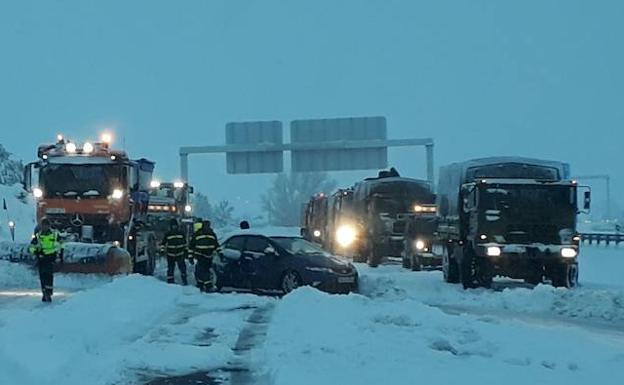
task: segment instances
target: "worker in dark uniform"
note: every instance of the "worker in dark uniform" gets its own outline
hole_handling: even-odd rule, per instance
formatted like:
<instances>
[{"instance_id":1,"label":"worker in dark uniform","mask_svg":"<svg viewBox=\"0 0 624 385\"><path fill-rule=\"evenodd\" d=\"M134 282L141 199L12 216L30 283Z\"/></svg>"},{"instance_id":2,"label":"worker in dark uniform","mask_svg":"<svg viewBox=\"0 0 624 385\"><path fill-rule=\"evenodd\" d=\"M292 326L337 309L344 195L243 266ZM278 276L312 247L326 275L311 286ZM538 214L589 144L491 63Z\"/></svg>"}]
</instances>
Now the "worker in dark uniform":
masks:
<instances>
[{"instance_id":1,"label":"worker in dark uniform","mask_svg":"<svg viewBox=\"0 0 624 385\"><path fill-rule=\"evenodd\" d=\"M173 219L170 222L170 229L165 235L162 244L167 257L167 283L175 283L175 267L178 266L181 276L183 285L188 285L187 275L187 271L185 259L187 254L187 244L186 235L184 229L178 225L177 220Z\"/></svg>"},{"instance_id":2,"label":"worker in dark uniform","mask_svg":"<svg viewBox=\"0 0 624 385\"><path fill-rule=\"evenodd\" d=\"M62 243L56 230L52 229L49 219L43 218L40 223L33 236L29 250L30 253L36 256L36 263L39 272L43 302L51 302L53 293L53 282L54 264L58 258L63 263Z\"/></svg>"},{"instance_id":3,"label":"worker in dark uniform","mask_svg":"<svg viewBox=\"0 0 624 385\"><path fill-rule=\"evenodd\" d=\"M190 251L197 264L195 271L195 275L197 283L197 287L203 292L209 292L213 290L215 284L212 269L212 264L213 254L219 246L216 234L214 232L211 227L210 221L204 221L201 228L193 237L190 243Z\"/></svg>"}]
</instances>

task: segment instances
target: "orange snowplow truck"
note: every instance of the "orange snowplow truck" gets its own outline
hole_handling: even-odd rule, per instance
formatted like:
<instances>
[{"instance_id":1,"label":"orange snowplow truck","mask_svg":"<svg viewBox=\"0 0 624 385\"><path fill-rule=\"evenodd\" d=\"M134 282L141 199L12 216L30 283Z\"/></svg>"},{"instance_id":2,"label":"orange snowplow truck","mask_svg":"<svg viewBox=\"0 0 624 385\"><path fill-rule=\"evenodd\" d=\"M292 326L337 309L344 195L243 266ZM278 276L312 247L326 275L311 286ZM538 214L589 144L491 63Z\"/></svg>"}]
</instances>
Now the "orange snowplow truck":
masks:
<instances>
[{"instance_id":1,"label":"orange snowplow truck","mask_svg":"<svg viewBox=\"0 0 624 385\"><path fill-rule=\"evenodd\" d=\"M70 141L59 135L56 143L38 146L38 161L25 166L24 187L34 195L37 203L37 220L47 217L53 225L65 237L64 263L62 268L64 272L110 273L136 272L146 274L153 274L157 249L156 237L144 220L148 211L150 184L155 163L145 159L130 160L126 152L110 149L111 136L104 134L100 142L85 142L81 144Z\"/></svg>"}]
</instances>

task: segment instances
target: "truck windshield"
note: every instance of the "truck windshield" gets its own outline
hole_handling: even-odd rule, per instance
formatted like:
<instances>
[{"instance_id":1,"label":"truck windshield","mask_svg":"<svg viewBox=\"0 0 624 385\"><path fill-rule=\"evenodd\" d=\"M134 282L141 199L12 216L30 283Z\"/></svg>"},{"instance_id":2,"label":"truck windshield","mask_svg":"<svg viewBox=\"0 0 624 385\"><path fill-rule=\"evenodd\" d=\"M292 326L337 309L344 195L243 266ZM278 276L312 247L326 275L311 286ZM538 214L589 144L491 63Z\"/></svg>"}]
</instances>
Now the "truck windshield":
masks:
<instances>
[{"instance_id":1,"label":"truck windshield","mask_svg":"<svg viewBox=\"0 0 624 385\"><path fill-rule=\"evenodd\" d=\"M124 188L121 185L121 166L115 165L78 165L56 164L50 164L41 169L40 176L40 182L43 188L45 196L49 198L72 198L77 197L90 198L106 197L111 194L113 188Z\"/></svg>"},{"instance_id":2,"label":"truck windshield","mask_svg":"<svg viewBox=\"0 0 624 385\"><path fill-rule=\"evenodd\" d=\"M559 220L558 216L568 214L576 211L576 202L575 189L568 186L506 186L484 186L480 192L479 199L481 208L497 215L503 215L507 220L520 221L534 221L550 222Z\"/></svg>"},{"instance_id":3,"label":"truck windshield","mask_svg":"<svg viewBox=\"0 0 624 385\"><path fill-rule=\"evenodd\" d=\"M373 204L373 210L377 213L384 213L394 215L404 213L409 213L413 211L413 207L417 204L434 204L435 198L427 186L418 183L399 181L384 181L383 183L379 183L371 189L371 197Z\"/></svg>"}]
</instances>

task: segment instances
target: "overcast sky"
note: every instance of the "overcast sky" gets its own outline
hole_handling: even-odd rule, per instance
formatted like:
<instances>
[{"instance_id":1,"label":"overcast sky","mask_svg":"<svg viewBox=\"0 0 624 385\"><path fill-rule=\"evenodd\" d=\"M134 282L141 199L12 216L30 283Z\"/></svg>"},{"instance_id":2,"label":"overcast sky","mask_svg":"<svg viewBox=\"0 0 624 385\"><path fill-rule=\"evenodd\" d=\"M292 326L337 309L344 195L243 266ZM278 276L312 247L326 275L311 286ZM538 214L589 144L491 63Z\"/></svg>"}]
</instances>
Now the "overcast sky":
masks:
<instances>
[{"instance_id":1,"label":"overcast sky","mask_svg":"<svg viewBox=\"0 0 624 385\"><path fill-rule=\"evenodd\" d=\"M178 177L178 148L184 145L224 143L224 124L229 121L276 119L286 121L299 118L386 115L392 138L433 137L436 141L436 165L489 155L520 155L570 161L575 174L609 173L613 178L618 199L624 191L621 157L624 132L624 1L535 0L531 1L300 0L108 1L22 1L0 2L0 141L21 160L34 160L37 144L52 140L58 131L78 140L93 138L105 127L113 127L119 145L125 145L132 157L147 157L157 161L157 173L163 180ZM191 159L191 182L217 199L229 196L234 202L255 201L259 191L265 189L267 177L225 176L224 160L217 155ZM424 178L424 152L420 149L391 150L390 160L404 174ZM365 174L345 175L337 176L343 184Z\"/></svg>"}]
</instances>

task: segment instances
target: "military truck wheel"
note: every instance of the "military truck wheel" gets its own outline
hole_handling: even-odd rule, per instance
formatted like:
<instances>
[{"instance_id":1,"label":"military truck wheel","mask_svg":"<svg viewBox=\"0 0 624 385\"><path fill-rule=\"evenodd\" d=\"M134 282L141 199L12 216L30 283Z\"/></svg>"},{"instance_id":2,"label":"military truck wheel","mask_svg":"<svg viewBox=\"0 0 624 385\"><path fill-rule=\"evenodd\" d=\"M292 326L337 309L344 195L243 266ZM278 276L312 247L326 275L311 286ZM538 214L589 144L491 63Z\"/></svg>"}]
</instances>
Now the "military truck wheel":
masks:
<instances>
[{"instance_id":1,"label":"military truck wheel","mask_svg":"<svg viewBox=\"0 0 624 385\"><path fill-rule=\"evenodd\" d=\"M402 267L406 269L410 269L411 267L411 260L409 256L403 255L402 258Z\"/></svg>"},{"instance_id":2,"label":"military truck wheel","mask_svg":"<svg viewBox=\"0 0 624 385\"><path fill-rule=\"evenodd\" d=\"M378 247L368 244L370 245L366 248L367 262L370 267L376 268L381 262L382 257Z\"/></svg>"},{"instance_id":3,"label":"military truck wheel","mask_svg":"<svg viewBox=\"0 0 624 385\"><path fill-rule=\"evenodd\" d=\"M418 255L414 255L410 257L410 266L412 271L420 271L424 268L423 267L420 257Z\"/></svg>"},{"instance_id":4,"label":"military truck wheel","mask_svg":"<svg viewBox=\"0 0 624 385\"><path fill-rule=\"evenodd\" d=\"M578 263L568 264L565 263L554 266L551 271L551 278L553 286L558 287L573 288L578 285Z\"/></svg>"},{"instance_id":5,"label":"military truck wheel","mask_svg":"<svg viewBox=\"0 0 624 385\"><path fill-rule=\"evenodd\" d=\"M459 283L459 272L458 265L455 258L450 258L449 252L446 247L443 256L443 262L442 267L444 279L447 283Z\"/></svg>"},{"instance_id":6,"label":"military truck wheel","mask_svg":"<svg viewBox=\"0 0 624 385\"><path fill-rule=\"evenodd\" d=\"M379 266L380 262L380 257L377 256L373 253L372 252L369 256L367 261L369 266L375 268Z\"/></svg>"},{"instance_id":7,"label":"military truck wheel","mask_svg":"<svg viewBox=\"0 0 624 385\"><path fill-rule=\"evenodd\" d=\"M464 289L468 289L481 287L490 288L491 286L493 277L490 271L489 261L484 258L478 258L471 246L466 246L463 251L463 256L460 263L460 278Z\"/></svg>"}]
</instances>

